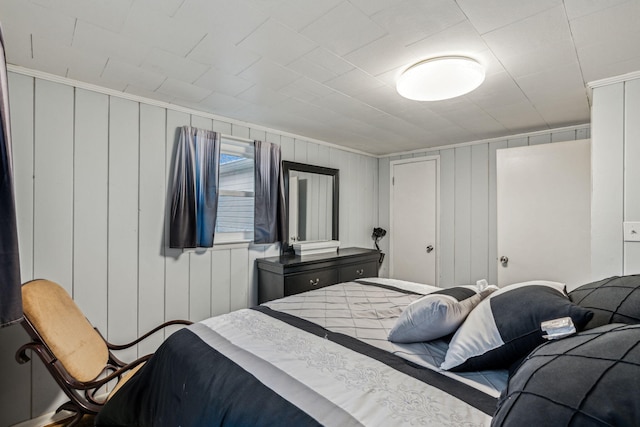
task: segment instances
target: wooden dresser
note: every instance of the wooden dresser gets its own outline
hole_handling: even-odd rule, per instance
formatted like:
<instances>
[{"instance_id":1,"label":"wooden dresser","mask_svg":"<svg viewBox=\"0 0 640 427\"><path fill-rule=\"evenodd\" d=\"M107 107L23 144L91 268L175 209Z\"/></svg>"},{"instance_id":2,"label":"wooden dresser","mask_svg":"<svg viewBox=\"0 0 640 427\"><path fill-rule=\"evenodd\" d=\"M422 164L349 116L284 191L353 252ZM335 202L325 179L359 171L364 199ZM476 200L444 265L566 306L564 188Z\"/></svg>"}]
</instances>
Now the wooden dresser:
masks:
<instances>
[{"instance_id":1,"label":"wooden dresser","mask_svg":"<svg viewBox=\"0 0 640 427\"><path fill-rule=\"evenodd\" d=\"M380 256L379 251L374 249L354 248L340 248L338 252L323 254L299 256L292 254L284 255L256 260L258 271L258 302L260 303L330 285L353 280L359 278L378 276L378 263Z\"/></svg>"}]
</instances>

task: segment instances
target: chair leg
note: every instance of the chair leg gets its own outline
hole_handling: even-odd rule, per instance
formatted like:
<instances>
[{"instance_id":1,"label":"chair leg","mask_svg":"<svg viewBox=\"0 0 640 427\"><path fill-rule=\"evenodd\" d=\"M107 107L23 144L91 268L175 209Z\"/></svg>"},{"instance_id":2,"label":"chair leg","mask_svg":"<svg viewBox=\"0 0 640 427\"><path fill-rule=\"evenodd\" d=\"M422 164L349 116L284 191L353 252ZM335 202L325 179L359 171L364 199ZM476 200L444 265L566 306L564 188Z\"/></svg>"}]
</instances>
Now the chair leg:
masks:
<instances>
[{"instance_id":1,"label":"chair leg","mask_svg":"<svg viewBox=\"0 0 640 427\"><path fill-rule=\"evenodd\" d=\"M72 427L76 425L82 418L85 414L79 407L72 402L68 401L57 408L55 412L56 414L62 411L66 411L76 413L72 420L65 425L65 427Z\"/></svg>"},{"instance_id":2,"label":"chair leg","mask_svg":"<svg viewBox=\"0 0 640 427\"><path fill-rule=\"evenodd\" d=\"M79 412L78 409L77 405L70 401L68 401L58 407L55 412L56 414L63 410L69 411L72 412Z\"/></svg>"},{"instance_id":3,"label":"chair leg","mask_svg":"<svg viewBox=\"0 0 640 427\"><path fill-rule=\"evenodd\" d=\"M72 427L76 425L80 422L84 415L82 412L77 412L75 416L65 427Z\"/></svg>"}]
</instances>

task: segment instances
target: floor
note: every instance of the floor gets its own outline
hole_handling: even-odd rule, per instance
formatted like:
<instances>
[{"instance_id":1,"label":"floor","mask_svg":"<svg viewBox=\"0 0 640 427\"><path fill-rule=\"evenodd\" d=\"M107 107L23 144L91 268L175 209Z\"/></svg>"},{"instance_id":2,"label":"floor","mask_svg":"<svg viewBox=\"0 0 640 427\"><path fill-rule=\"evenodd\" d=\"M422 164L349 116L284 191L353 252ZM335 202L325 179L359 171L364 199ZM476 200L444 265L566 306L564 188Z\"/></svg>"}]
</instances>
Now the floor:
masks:
<instances>
[{"instance_id":1,"label":"floor","mask_svg":"<svg viewBox=\"0 0 640 427\"><path fill-rule=\"evenodd\" d=\"M33 419L11 426L12 427L61 427L65 425L67 419L70 421L74 414L72 412L62 411L56 415L54 412L40 416L40 417ZM78 427L93 426L93 417L88 417L79 424Z\"/></svg>"}]
</instances>

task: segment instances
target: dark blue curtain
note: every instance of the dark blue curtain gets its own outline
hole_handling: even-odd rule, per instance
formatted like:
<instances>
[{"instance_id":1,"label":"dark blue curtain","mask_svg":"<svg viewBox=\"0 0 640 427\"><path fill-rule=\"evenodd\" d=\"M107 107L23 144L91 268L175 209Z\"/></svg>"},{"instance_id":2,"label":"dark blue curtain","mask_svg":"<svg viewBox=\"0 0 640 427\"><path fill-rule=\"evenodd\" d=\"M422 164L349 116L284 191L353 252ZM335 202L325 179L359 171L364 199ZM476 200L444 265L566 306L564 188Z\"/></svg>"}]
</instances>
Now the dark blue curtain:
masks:
<instances>
[{"instance_id":1,"label":"dark blue curtain","mask_svg":"<svg viewBox=\"0 0 640 427\"><path fill-rule=\"evenodd\" d=\"M23 316L22 305L20 268L13 179L10 124L7 75L4 39L0 25L0 118L1 122L0 129L0 327L7 326L21 320Z\"/></svg>"},{"instance_id":2,"label":"dark blue curtain","mask_svg":"<svg viewBox=\"0 0 640 427\"><path fill-rule=\"evenodd\" d=\"M280 146L268 142L254 141L255 150L254 155L255 169L255 194L254 221L254 243L260 244L284 241L284 208L284 188L281 173L281 153Z\"/></svg>"},{"instance_id":3,"label":"dark blue curtain","mask_svg":"<svg viewBox=\"0 0 640 427\"><path fill-rule=\"evenodd\" d=\"M214 236L218 202L219 166L220 152L220 135L215 132L185 126L181 128L175 156L172 191L172 200L170 220L170 248L180 248L212 247Z\"/></svg>"}]
</instances>

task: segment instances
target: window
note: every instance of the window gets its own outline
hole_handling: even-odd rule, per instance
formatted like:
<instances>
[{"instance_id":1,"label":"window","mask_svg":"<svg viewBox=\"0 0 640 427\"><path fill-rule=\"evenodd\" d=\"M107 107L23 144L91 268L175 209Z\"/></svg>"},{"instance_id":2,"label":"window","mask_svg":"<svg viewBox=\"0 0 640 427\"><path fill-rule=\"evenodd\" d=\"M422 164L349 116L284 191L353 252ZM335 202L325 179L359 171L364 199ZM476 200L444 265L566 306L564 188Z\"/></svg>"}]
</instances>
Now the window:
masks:
<instances>
[{"instance_id":1,"label":"window","mask_svg":"<svg viewBox=\"0 0 640 427\"><path fill-rule=\"evenodd\" d=\"M219 198L214 243L218 244L223 243L243 241L249 241L253 240L254 220L254 153L253 144L235 141L223 135L221 142L221 147L219 177Z\"/></svg>"}]
</instances>

